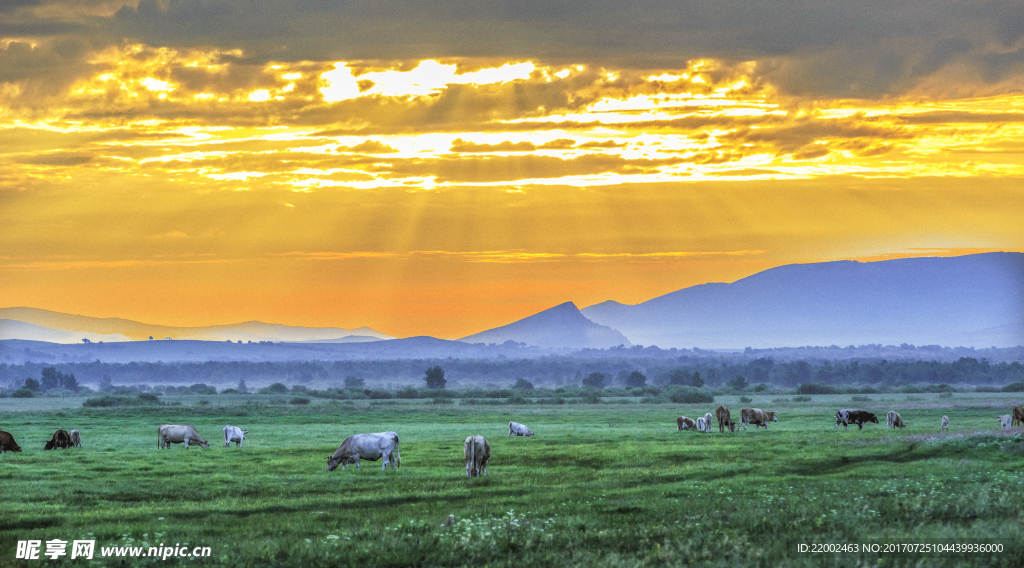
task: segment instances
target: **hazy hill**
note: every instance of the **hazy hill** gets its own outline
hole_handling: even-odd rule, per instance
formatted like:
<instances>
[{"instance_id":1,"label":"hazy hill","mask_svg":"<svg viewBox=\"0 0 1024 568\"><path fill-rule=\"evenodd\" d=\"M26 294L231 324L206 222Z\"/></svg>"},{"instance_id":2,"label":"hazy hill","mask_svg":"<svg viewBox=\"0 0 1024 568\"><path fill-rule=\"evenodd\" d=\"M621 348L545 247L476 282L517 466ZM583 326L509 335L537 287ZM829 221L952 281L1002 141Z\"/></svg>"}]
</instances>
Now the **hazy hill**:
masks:
<instances>
[{"instance_id":1,"label":"hazy hill","mask_svg":"<svg viewBox=\"0 0 1024 568\"><path fill-rule=\"evenodd\" d=\"M58 330L19 321L7 319L0 319L0 340L9 339L20 339L60 343L80 343L84 338L94 342L101 341L109 342L126 341L130 340L122 334L102 334L85 332Z\"/></svg>"},{"instance_id":2,"label":"hazy hill","mask_svg":"<svg viewBox=\"0 0 1024 568\"><path fill-rule=\"evenodd\" d=\"M323 340L342 340L347 337L355 336L377 339L393 339L393 336L383 334L366 327L355 329L297 327L253 321L227 325L194 327L178 327L143 323L119 318L99 318L67 314L34 308L13 307L0 309L0 318L8 319L54 330L74 332L72 340L52 340L59 342L79 342L84 337L93 338L82 334L123 335L125 340L146 340L151 336L155 339L171 338L176 340L187 339L219 341L284 341L299 342ZM18 336L19 339L37 339L37 337ZM61 334L51 334L53 338ZM117 341L113 339L103 341Z\"/></svg>"},{"instance_id":3,"label":"hazy hill","mask_svg":"<svg viewBox=\"0 0 1024 568\"><path fill-rule=\"evenodd\" d=\"M524 343L545 348L566 348L570 349L614 347L620 345L631 346L630 341L618 331L607 326L597 324L586 318L572 302L567 302L510 324L465 337L460 340L469 343L494 343L499 344L509 341Z\"/></svg>"},{"instance_id":4,"label":"hazy hill","mask_svg":"<svg viewBox=\"0 0 1024 568\"><path fill-rule=\"evenodd\" d=\"M617 328L635 343L665 347L729 348L822 345L899 344L1006 347L1024 344L1024 253L990 253L946 258L911 258L866 263L847 261L780 266L731 283L713 283L690 287L632 306L608 301L581 310L593 322Z\"/></svg>"}]
</instances>

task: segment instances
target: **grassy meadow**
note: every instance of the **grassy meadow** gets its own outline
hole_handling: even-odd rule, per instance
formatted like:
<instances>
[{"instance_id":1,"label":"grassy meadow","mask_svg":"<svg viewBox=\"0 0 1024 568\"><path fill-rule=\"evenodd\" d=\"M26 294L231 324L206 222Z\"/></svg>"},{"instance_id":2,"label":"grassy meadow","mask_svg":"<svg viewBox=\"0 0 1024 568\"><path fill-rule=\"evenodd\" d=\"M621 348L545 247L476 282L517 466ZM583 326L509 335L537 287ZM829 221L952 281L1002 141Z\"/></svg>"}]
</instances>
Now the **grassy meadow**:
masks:
<instances>
[{"instance_id":1,"label":"grassy meadow","mask_svg":"<svg viewBox=\"0 0 1024 568\"><path fill-rule=\"evenodd\" d=\"M166 560L196 566L805 566L1024 566L1024 442L1021 429L999 433L997 417L1019 403L1019 394L959 393L952 398L929 394L874 395L854 403L849 395L814 396L807 402L756 400L748 405L779 411L779 422L757 432L715 433L676 432L675 416L698 417L724 403L737 419L742 405L735 397L718 397L714 404L678 405L640 403L478 406L410 401L317 401L305 406L270 404L261 396L164 396L173 406L87 409L63 399L0 399L0 429L11 432L25 451L0 455L0 566L62 565L152 565L157 559L99 558L101 546L209 545L212 557ZM394 430L401 436L401 470L380 472L380 461L327 473L324 460L348 434ZM924 543L1001 543L1003 554L956 554L800 553L797 545ZM95 560L64 559L15 560L17 540L96 539ZM208 448L156 450L156 429L162 423L194 424L212 445ZM493 450L487 478L467 479L461 443L470 433L486 435ZM862 407L877 413L882 424L846 431L834 429L834 412L841 407ZM84 448L43 452L43 444L57 428L81 430ZM243 447L224 448L221 430L228 423L251 431ZM532 438L507 438L507 421L525 422L537 435ZM897 432L884 428L886 410L897 409L909 427ZM938 433L943 414L950 416L950 433Z\"/></svg>"}]
</instances>

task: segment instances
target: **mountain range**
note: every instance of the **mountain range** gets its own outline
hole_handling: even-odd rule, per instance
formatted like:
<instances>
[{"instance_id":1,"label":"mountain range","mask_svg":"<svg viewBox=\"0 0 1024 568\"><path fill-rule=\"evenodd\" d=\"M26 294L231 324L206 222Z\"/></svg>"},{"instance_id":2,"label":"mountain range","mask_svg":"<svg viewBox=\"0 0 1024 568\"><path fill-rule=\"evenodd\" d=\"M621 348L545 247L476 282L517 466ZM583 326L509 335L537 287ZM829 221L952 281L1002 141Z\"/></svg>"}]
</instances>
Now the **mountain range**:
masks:
<instances>
[{"instance_id":1,"label":"mountain range","mask_svg":"<svg viewBox=\"0 0 1024 568\"><path fill-rule=\"evenodd\" d=\"M178 327L148 324L117 318L95 318L31 308L0 308L0 340L30 340L54 343L110 343L153 339L196 340L223 342L362 343L364 347L317 348L341 356L393 356L404 348L419 353L470 354L458 345L475 344L559 351L639 345L675 348L729 349L840 345L903 344L979 347L1009 347L1024 345L1024 253L997 252L953 257L922 257L869 262L845 261L786 265L760 272L732 283L711 283L685 288L632 306L610 300L581 310L569 301L520 320L453 341L424 337L399 340L371 329L314 328L252 322L206 327ZM160 345L147 349L172 355L185 347ZM229 357L242 352L222 346L213 357ZM207 350L190 340L189 358Z\"/></svg>"},{"instance_id":2,"label":"mountain range","mask_svg":"<svg viewBox=\"0 0 1024 568\"><path fill-rule=\"evenodd\" d=\"M617 329L636 344L669 347L734 348L820 345L903 344L990 347L1008 347L1024 344L1024 254L999 252L953 257L920 257L871 262L844 261L787 265L760 272L732 283L711 283L686 288L632 306L610 301L580 310L591 321Z\"/></svg>"},{"instance_id":3,"label":"mountain range","mask_svg":"<svg viewBox=\"0 0 1024 568\"><path fill-rule=\"evenodd\" d=\"M0 308L0 339L28 339L58 343L76 343L85 339L104 342L158 339L222 341L243 341L306 342L316 341L341 342L394 339L394 336L387 335L366 327L355 329L298 327L254 321L225 325L198 327L177 327L144 323L118 318L99 318L69 314L28 307Z\"/></svg>"}]
</instances>

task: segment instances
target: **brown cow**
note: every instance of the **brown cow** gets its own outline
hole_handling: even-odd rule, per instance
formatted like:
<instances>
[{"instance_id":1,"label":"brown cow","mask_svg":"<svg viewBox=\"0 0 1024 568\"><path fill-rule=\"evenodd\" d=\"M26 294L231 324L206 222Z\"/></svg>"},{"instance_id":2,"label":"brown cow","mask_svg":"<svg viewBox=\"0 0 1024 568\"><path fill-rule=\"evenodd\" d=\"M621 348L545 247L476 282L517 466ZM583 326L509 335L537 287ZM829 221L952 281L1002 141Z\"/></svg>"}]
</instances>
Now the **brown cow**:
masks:
<instances>
[{"instance_id":1,"label":"brown cow","mask_svg":"<svg viewBox=\"0 0 1024 568\"><path fill-rule=\"evenodd\" d=\"M678 416L677 419L677 431L681 431L685 429L696 429L696 421L692 419L688 418L684 416Z\"/></svg>"},{"instance_id":2,"label":"brown cow","mask_svg":"<svg viewBox=\"0 0 1024 568\"><path fill-rule=\"evenodd\" d=\"M729 409L720 404L715 410L715 415L720 429L720 433L724 431L727 426L731 432L735 432L735 423L731 419L731 415Z\"/></svg>"},{"instance_id":3,"label":"brown cow","mask_svg":"<svg viewBox=\"0 0 1024 568\"><path fill-rule=\"evenodd\" d=\"M21 452L22 450L20 446L16 442L11 434L5 431L0 431L0 454L1 454L7 451L16 452Z\"/></svg>"},{"instance_id":4,"label":"brown cow","mask_svg":"<svg viewBox=\"0 0 1024 568\"><path fill-rule=\"evenodd\" d=\"M754 424L756 431L760 425L768 429L768 422L777 422L776 411L765 411L755 408L745 407L741 409L741 422L746 432L748 424Z\"/></svg>"},{"instance_id":5,"label":"brown cow","mask_svg":"<svg viewBox=\"0 0 1024 568\"><path fill-rule=\"evenodd\" d=\"M54 434L50 441L46 442L43 450L51 450L56 448L67 449L71 448L72 444L70 434L65 430L59 428Z\"/></svg>"},{"instance_id":6,"label":"brown cow","mask_svg":"<svg viewBox=\"0 0 1024 568\"><path fill-rule=\"evenodd\" d=\"M1012 426L1019 426L1024 425L1024 407L1018 406L1014 406L1012 413Z\"/></svg>"}]
</instances>

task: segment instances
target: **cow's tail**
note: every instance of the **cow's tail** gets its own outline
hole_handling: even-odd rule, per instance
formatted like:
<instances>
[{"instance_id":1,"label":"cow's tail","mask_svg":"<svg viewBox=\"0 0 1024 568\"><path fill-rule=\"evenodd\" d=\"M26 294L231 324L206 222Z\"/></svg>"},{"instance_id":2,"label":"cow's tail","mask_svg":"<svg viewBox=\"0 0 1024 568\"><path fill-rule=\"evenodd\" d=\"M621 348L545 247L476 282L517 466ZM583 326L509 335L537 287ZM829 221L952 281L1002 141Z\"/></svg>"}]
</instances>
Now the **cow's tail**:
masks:
<instances>
[{"instance_id":1,"label":"cow's tail","mask_svg":"<svg viewBox=\"0 0 1024 568\"><path fill-rule=\"evenodd\" d=\"M160 428L158 426L158 449L161 449L162 447L162 440L160 432Z\"/></svg>"},{"instance_id":2,"label":"cow's tail","mask_svg":"<svg viewBox=\"0 0 1024 568\"><path fill-rule=\"evenodd\" d=\"M401 469L401 463L399 443L399 438L397 433L394 438L395 446L394 448L395 466L397 469Z\"/></svg>"}]
</instances>

